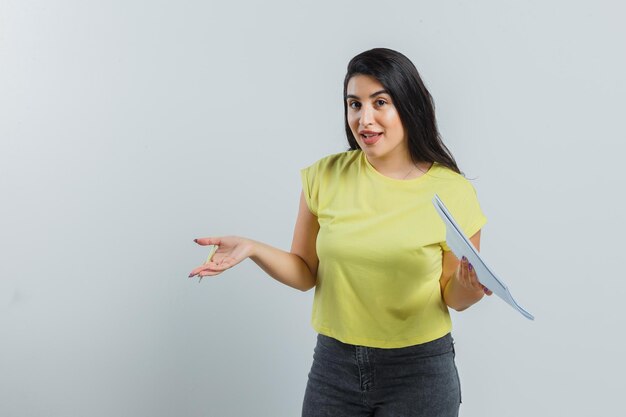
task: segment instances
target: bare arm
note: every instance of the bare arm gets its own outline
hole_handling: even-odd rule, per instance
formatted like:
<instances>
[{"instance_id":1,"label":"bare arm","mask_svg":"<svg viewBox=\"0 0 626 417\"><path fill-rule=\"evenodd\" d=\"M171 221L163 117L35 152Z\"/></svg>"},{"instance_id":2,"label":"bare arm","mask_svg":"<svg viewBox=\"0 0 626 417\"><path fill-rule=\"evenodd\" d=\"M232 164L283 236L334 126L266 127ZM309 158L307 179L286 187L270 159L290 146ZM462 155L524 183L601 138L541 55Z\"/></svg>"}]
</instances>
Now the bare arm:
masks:
<instances>
[{"instance_id":1,"label":"bare arm","mask_svg":"<svg viewBox=\"0 0 626 417\"><path fill-rule=\"evenodd\" d=\"M291 251L287 252L258 241L235 236L195 239L199 245L218 245L219 247L211 262L193 270L190 276L214 276L234 266L249 257L270 276L284 284L302 291L306 291L315 286L318 262L315 246L319 225L316 218L308 209L303 193L301 193L299 210L294 232Z\"/></svg>"},{"instance_id":2,"label":"bare arm","mask_svg":"<svg viewBox=\"0 0 626 417\"><path fill-rule=\"evenodd\" d=\"M308 208L303 193L301 193L298 215L294 231L290 254L260 242L255 241L250 258L268 274L280 282L303 291L307 291L315 286L318 263L315 245L319 226L317 219Z\"/></svg>"},{"instance_id":3,"label":"bare arm","mask_svg":"<svg viewBox=\"0 0 626 417\"><path fill-rule=\"evenodd\" d=\"M479 283L474 269L472 269L466 259L461 261L454 255L452 251L443 252L443 269L440 283L442 290L444 302L451 308L458 311L462 311L481 300L485 294L490 295L493 293ZM480 230L470 238L470 240L478 252L480 249Z\"/></svg>"}]
</instances>

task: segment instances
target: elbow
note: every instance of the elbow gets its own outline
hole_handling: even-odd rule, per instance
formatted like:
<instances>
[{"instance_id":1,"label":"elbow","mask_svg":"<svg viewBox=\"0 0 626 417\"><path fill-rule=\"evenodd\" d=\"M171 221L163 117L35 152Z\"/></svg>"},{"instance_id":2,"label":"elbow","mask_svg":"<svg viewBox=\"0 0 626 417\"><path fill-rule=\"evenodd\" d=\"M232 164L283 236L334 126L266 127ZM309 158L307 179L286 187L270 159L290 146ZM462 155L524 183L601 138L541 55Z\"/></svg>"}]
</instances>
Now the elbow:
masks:
<instances>
[{"instance_id":1,"label":"elbow","mask_svg":"<svg viewBox=\"0 0 626 417\"><path fill-rule=\"evenodd\" d=\"M301 260L304 267L301 271L302 277L296 288L302 292L306 292L315 287L317 282L317 264L313 265L309 263L300 255L294 254L296 256Z\"/></svg>"},{"instance_id":2,"label":"elbow","mask_svg":"<svg viewBox=\"0 0 626 417\"><path fill-rule=\"evenodd\" d=\"M449 305L449 307L458 312L462 312L466 310L470 307L468 306L463 306Z\"/></svg>"},{"instance_id":3,"label":"elbow","mask_svg":"<svg viewBox=\"0 0 626 417\"><path fill-rule=\"evenodd\" d=\"M450 299L450 297L445 297L444 295L444 301L447 306L457 312L461 312L466 310L472 305L470 304L459 302L462 300Z\"/></svg>"},{"instance_id":4,"label":"elbow","mask_svg":"<svg viewBox=\"0 0 626 417\"><path fill-rule=\"evenodd\" d=\"M303 285L297 288L299 290L303 292L307 292L308 291L316 286L316 279L315 279L311 282L306 283L306 285Z\"/></svg>"},{"instance_id":5,"label":"elbow","mask_svg":"<svg viewBox=\"0 0 626 417\"><path fill-rule=\"evenodd\" d=\"M458 300L450 299L451 298L445 295L448 295L444 293L443 301L447 307L457 312L461 312L467 309L468 307L467 305L463 305L459 303L458 304Z\"/></svg>"}]
</instances>

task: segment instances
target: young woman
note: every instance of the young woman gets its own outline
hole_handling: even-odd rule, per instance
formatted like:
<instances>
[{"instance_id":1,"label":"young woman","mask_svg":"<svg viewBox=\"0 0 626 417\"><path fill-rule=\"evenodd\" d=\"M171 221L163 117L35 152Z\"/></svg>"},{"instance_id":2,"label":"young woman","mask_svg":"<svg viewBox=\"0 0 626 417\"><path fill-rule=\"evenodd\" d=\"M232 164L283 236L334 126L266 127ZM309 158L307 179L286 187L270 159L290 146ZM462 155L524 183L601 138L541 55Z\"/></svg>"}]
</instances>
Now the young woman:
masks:
<instances>
[{"instance_id":1,"label":"young woman","mask_svg":"<svg viewBox=\"0 0 626 417\"><path fill-rule=\"evenodd\" d=\"M195 239L199 245L219 245L211 262L193 270L189 276L215 276L249 257L272 277L289 286L305 291L315 287L312 324L318 335L303 405L302 416L378 416L457 416L461 400L460 385L454 359L454 351L448 307L461 312L492 292L479 283L472 267L465 259L458 260L445 243L445 227L430 201L437 193L478 250L480 245L480 230L486 221L478 203L473 186L464 178L438 133L432 100L415 67L407 57L393 50L378 48L360 53L350 61L344 83L345 126L350 150L325 157L301 171L303 187L291 250L286 252L257 241L235 236Z\"/></svg>"}]
</instances>

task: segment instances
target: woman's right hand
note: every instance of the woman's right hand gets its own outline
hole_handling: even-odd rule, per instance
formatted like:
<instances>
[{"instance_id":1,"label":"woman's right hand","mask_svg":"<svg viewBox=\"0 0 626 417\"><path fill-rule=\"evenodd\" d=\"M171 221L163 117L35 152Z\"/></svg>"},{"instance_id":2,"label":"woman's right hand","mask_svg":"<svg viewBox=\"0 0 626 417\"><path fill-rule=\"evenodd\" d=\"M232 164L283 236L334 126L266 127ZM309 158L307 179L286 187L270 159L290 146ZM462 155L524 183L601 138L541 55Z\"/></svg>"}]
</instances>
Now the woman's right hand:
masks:
<instances>
[{"instance_id":1,"label":"woman's right hand","mask_svg":"<svg viewBox=\"0 0 626 417\"><path fill-rule=\"evenodd\" d=\"M210 262L204 264L192 270L189 276L190 278L196 276L202 277L209 276L215 276L241 262L252 254L253 241L245 238L234 236L227 236L225 237L212 237L193 239L196 243L203 246L212 245L217 245L218 247Z\"/></svg>"}]
</instances>

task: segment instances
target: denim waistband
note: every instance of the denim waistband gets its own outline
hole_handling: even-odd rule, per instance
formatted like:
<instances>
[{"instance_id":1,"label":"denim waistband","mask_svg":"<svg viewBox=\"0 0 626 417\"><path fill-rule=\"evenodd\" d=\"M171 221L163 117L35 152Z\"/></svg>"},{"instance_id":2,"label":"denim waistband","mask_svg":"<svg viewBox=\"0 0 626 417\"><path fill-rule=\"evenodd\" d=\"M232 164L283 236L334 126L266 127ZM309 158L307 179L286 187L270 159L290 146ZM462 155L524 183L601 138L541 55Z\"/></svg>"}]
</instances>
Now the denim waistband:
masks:
<instances>
[{"instance_id":1,"label":"denim waistband","mask_svg":"<svg viewBox=\"0 0 626 417\"><path fill-rule=\"evenodd\" d=\"M365 350L374 353L381 357L410 356L430 356L447 353L453 350L453 345L454 341L451 332L440 338L424 343L398 348L380 348L356 345L347 344L329 336L324 335L320 333L317 337L318 342L326 348L340 352L353 352L357 350Z\"/></svg>"}]
</instances>

